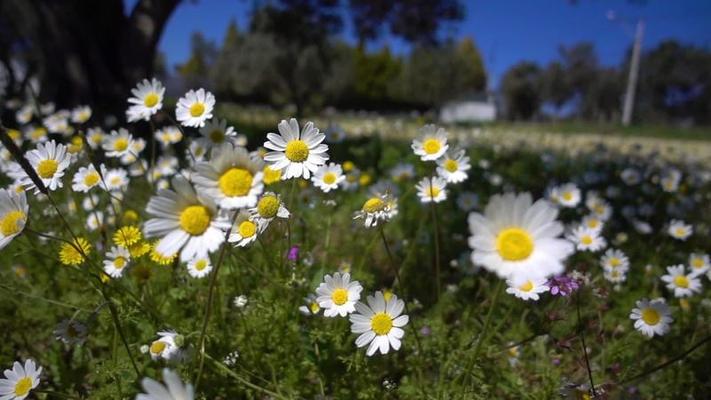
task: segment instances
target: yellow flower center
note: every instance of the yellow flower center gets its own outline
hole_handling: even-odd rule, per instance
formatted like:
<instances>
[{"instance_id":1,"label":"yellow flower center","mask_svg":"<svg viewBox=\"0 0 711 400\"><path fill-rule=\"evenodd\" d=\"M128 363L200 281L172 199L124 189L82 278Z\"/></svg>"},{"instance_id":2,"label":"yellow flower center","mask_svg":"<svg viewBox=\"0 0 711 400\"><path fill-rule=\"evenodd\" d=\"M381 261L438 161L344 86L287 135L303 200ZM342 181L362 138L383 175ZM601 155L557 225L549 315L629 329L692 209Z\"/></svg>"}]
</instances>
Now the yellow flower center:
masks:
<instances>
[{"instance_id":1,"label":"yellow flower center","mask_svg":"<svg viewBox=\"0 0 711 400\"><path fill-rule=\"evenodd\" d=\"M205 107L203 103L197 102L192 105L191 106L189 110L191 116L195 118L200 117L204 112L205 111Z\"/></svg>"},{"instance_id":2,"label":"yellow flower center","mask_svg":"<svg viewBox=\"0 0 711 400\"><path fill-rule=\"evenodd\" d=\"M318 313L320 311L320 307L318 303L314 302L312 302L309 306L311 312L314 314Z\"/></svg>"},{"instance_id":3,"label":"yellow flower center","mask_svg":"<svg viewBox=\"0 0 711 400\"><path fill-rule=\"evenodd\" d=\"M620 265L621 265L621 261L619 258L615 257L614 257L610 259L610 264L612 267L616 267Z\"/></svg>"},{"instance_id":4,"label":"yellow flower center","mask_svg":"<svg viewBox=\"0 0 711 400\"><path fill-rule=\"evenodd\" d=\"M496 248L500 256L507 261L519 261L527 259L530 256L534 249L534 243L532 238L528 232L520 228L514 227L502 230L498 235L496 239Z\"/></svg>"},{"instance_id":5,"label":"yellow flower center","mask_svg":"<svg viewBox=\"0 0 711 400\"><path fill-rule=\"evenodd\" d=\"M338 288L333 291L331 296L333 303L340 306L346 303L348 299L348 291L344 288Z\"/></svg>"},{"instance_id":6,"label":"yellow flower center","mask_svg":"<svg viewBox=\"0 0 711 400\"><path fill-rule=\"evenodd\" d=\"M681 227L677 227L675 231L677 236L683 236L687 233L686 232L685 228Z\"/></svg>"},{"instance_id":7,"label":"yellow flower center","mask_svg":"<svg viewBox=\"0 0 711 400\"><path fill-rule=\"evenodd\" d=\"M199 259L195 264L195 268L197 271L201 271L205 269L208 265L208 261L205 259Z\"/></svg>"},{"instance_id":8,"label":"yellow flower center","mask_svg":"<svg viewBox=\"0 0 711 400\"><path fill-rule=\"evenodd\" d=\"M25 376L18 380L15 385L14 392L14 396L23 396L27 395L32 387L32 378Z\"/></svg>"},{"instance_id":9,"label":"yellow flower center","mask_svg":"<svg viewBox=\"0 0 711 400\"><path fill-rule=\"evenodd\" d=\"M644 322L648 325L655 325L660 322L661 316L658 311L652 308L645 308L641 313L641 317Z\"/></svg>"},{"instance_id":10,"label":"yellow flower center","mask_svg":"<svg viewBox=\"0 0 711 400\"><path fill-rule=\"evenodd\" d=\"M150 352L153 354L159 354L163 352L167 346L166 342L160 341L155 341L151 344L150 348Z\"/></svg>"},{"instance_id":11,"label":"yellow flower center","mask_svg":"<svg viewBox=\"0 0 711 400\"><path fill-rule=\"evenodd\" d=\"M374 315L371 320L371 327L374 332L378 335L385 335L389 333L393 325L391 317L387 313L381 312Z\"/></svg>"},{"instance_id":12,"label":"yellow flower center","mask_svg":"<svg viewBox=\"0 0 711 400\"><path fill-rule=\"evenodd\" d=\"M270 166L266 166L263 170L263 180L266 185L269 185L280 181L281 177L281 170L275 170L269 167Z\"/></svg>"},{"instance_id":13,"label":"yellow flower center","mask_svg":"<svg viewBox=\"0 0 711 400\"><path fill-rule=\"evenodd\" d=\"M451 173L456 172L458 169L458 164L457 160L449 159L444 162L444 166L445 170Z\"/></svg>"},{"instance_id":14,"label":"yellow flower center","mask_svg":"<svg viewBox=\"0 0 711 400\"><path fill-rule=\"evenodd\" d=\"M91 246L87 240L83 238L74 239L73 245L68 243L63 243L60 248L59 257L61 262L65 265L80 265L84 260L84 256L89 254Z\"/></svg>"},{"instance_id":15,"label":"yellow flower center","mask_svg":"<svg viewBox=\"0 0 711 400\"><path fill-rule=\"evenodd\" d=\"M435 186L431 186L429 190L429 196L433 199L438 196L441 192L441 189Z\"/></svg>"},{"instance_id":16,"label":"yellow flower center","mask_svg":"<svg viewBox=\"0 0 711 400\"><path fill-rule=\"evenodd\" d=\"M442 145L439 140L432 138L428 139L423 142L423 148L425 152L426 153L430 155L432 154L436 154L441 149Z\"/></svg>"},{"instance_id":17,"label":"yellow flower center","mask_svg":"<svg viewBox=\"0 0 711 400\"><path fill-rule=\"evenodd\" d=\"M5 237L19 233L22 227L20 224L20 220L24 222L26 218L26 214L19 210L15 210L7 213L0 219L0 233Z\"/></svg>"},{"instance_id":18,"label":"yellow flower center","mask_svg":"<svg viewBox=\"0 0 711 400\"><path fill-rule=\"evenodd\" d=\"M393 294L390 290L384 290L383 292L383 296L385 301L389 301L392 298Z\"/></svg>"},{"instance_id":19,"label":"yellow flower center","mask_svg":"<svg viewBox=\"0 0 711 400\"><path fill-rule=\"evenodd\" d=\"M129 144L129 140L123 137L122 137L117 139L116 139L114 143L114 149L119 152L123 152L124 151L128 148Z\"/></svg>"},{"instance_id":20,"label":"yellow flower center","mask_svg":"<svg viewBox=\"0 0 711 400\"><path fill-rule=\"evenodd\" d=\"M351 171L354 167L355 169L355 164L351 161L345 161L343 164L343 170L346 172Z\"/></svg>"},{"instance_id":21,"label":"yellow flower center","mask_svg":"<svg viewBox=\"0 0 711 400\"><path fill-rule=\"evenodd\" d=\"M53 159L46 159L39 162L37 168L37 172L40 177L44 179L49 179L53 177L57 170L59 165L57 161Z\"/></svg>"},{"instance_id":22,"label":"yellow flower center","mask_svg":"<svg viewBox=\"0 0 711 400\"><path fill-rule=\"evenodd\" d=\"M257 208L259 215L264 218L274 218L277 214L279 207L280 203L277 197L273 195L268 195L261 198L258 203Z\"/></svg>"},{"instance_id":23,"label":"yellow flower center","mask_svg":"<svg viewBox=\"0 0 711 400\"><path fill-rule=\"evenodd\" d=\"M87 173L84 178L84 184L88 187L92 187L98 183L100 179L98 172L94 171L90 171L92 172Z\"/></svg>"},{"instance_id":24,"label":"yellow flower center","mask_svg":"<svg viewBox=\"0 0 711 400\"><path fill-rule=\"evenodd\" d=\"M244 196L248 194L252 185L253 175L248 170L240 168L231 168L221 175L218 181L218 185L224 195L229 197Z\"/></svg>"},{"instance_id":25,"label":"yellow flower center","mask_svg":"<svg viewBox=\"0 0 711 400\"><path fill-rule=\"evenodd\" d=\"M368 213L374 213L380 211L382 211L385 207L385 202L383 202L380 198L374 197L369 199L363 204L362 210Z\"/></svg>"},{"instance_id":26,"label":"yellow flower center","mask_svg":"<svg viewBox=\"0 0 711 400\"><path fill-rule=\"evenodd\" d=\"M303 162L308 158L309 154L309 150L308 146L304 141L300 140L292 140L287 144L285 152L285 156L291 161L296 162Z\"/></svg>"},{"instance_id":27,"label":"yellow flower center","mask_svg":"<svg viewBox=\"0 0 711 400\"><path fill-rule=\"evenodd\" d=\"M238 229L240 234L243 238L248 238L254 236L256 232L257 228L256 224L248 220L244 221L240 224Z\"/></svg>"},{"instance_id":28,"label":"yellow flower center","mask_svg":"<svg viewBox=\"0 0 711 400\"><path fill-rule=\"evenodd\" d=\"M689 286L689 279L684 275L679 275L674 278L674 282L676 286L683 288L688 288Z\"/></svg>"},{"instance_id":29,"label":"yellow flower center","mask_svg":"<svg viewBox=\"0 0 711 400\"><path fill-rule=\"evenodd\" d=\"M223 131L218 129L216 129L209 133L210 140L215 143L221 143L225 140L225 135Z\"/></svg>"},{"instance_id":30,"label":"yellow flower center","mask_svg":"<svg viewBox=\"0 0 711 400\"><path fill-rule=\"evenodd\" d=\"M581 239L581 243L585 245L591 245L593 242L593 240L591 236L589 235L584 235Z\"/></svg>"},{"instance_id":31,"label":"yellow flower center","mask_svg":"<svg viewBox=\"0 0 711 400\"><path fill-rule=\"evenodd\" d=\"M193 205L185 208L181 213L179 219L180 227L188 233L194 236L198 236L204 233L210 225L211 219L211 214L207 207L200 205Z\"/></svg>"},{"instance_id":32,"label":"yellow flower center","mask_svg":"<svg viewBox=\"0 0 711 400\"><path fill-rule=\"evenodd\" d=\"M336 180L336 174L332 172L327 172L323 177L323 182L329 185L333 184Z\"/></svg>"},{"instance_id":33,"label":"yellow flower center","mask_svg":"<svg viewBox=\"0 0 711 400\"><path fill-rule=\"evenodd\" d=\"M566 201L571 201L573 197L572 193L570 192L564 192L562 196L562 198Z\"/></svg>"},{"instance_id":34,"label":"yellow flower center","mask_svg":"<svg viewBox=\"0 0 711 400\"><path fill-rule=\"evenodd\" d=\"M523 291L524 292L530 292L533 288L533 283L529 280L522 284L523 285L519 286L519 290Z\"/></svg>"},{"instance_id":35,"label":"yellow flower center","mask_svg":"<svg viewBox=\"0 0 711 400\"><path fill-rule=\"evenodd\" d=\"M158 103L159 99L159 98L158 94L154 92L149 92L144 98L144 105L149 108L153 107Z\"/></svg>"},{"instance_id":36,"label":"yellow flower center","mask_svg":"<svg viewBox=\"0 0 711 400\"><path fill-rule=\"evenodd\" d=\"M703 259L699 258L694 258L691 263L692 267L695 268L701 268L704 266L704 262Z\"/></svg>"},{"instance_id":37,"label":"yellow flower center","mask_svg":"<svg viewBox=\"0 0 711 400\"><path fill-rule=\"evenodd\" d=\"M127 265L127 261L124 257L120 256L114 260L114 267L117 269L121 269Z\"/></svg>"},{"instance_id":38,"label":"yellow flower center","mask_svg":"<svg viewBox=\"0 0 711 400\"><path fill-rule=\"evenodd\" d=\"M595 228L599 225L599 221L596 219L590 219L589 221L588 219L587 226L590 228Z\"/></svg>"},{"instance_id":39,"label":"yellow flower center","mask_svg":"<svg viewBox=\"0 0 711 400\"><path fill-rule=\"evenodd\" d=\"M8 129L7 132L8 136L12 139L15 140L19 140L21 137L21 133L19 130L13 129Z\"/></svg>"},{"instance_id":40,"label":"yellow flower center","mask_svg":"<svg viewBox=\"0 0 711 400\"><path fill-rule=\"evenodd\" d=\"M34 129L31 133L31 138L34 140L38 140L46 136L47 135L47 131L44 127L39 127Z\"/></svg>"},{"instance_id":41,"label":"yellow flower center","mask_svg":"<svg viewBox=\"0 0 711 400\"><path fill-rule=\"evenodd\" d=\"M119 176L116 176L112 177L110 182L113 186L117 186L121 184L121 178Z\"/></svg>"}]
</instances>

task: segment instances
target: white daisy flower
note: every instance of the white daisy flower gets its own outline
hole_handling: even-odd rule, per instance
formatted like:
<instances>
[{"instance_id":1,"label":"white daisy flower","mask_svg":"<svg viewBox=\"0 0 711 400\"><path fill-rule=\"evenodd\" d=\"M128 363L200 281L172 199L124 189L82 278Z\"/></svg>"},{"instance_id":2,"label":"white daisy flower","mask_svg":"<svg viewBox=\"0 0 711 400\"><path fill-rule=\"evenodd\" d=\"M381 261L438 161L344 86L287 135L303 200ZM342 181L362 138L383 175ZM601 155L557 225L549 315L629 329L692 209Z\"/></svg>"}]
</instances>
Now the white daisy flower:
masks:
<instances>
[{"instance_id":1,"label":"white daisy flower","mask_svg":"<svg viewBox=\"0 0 711 400\"><path fill-rule=\"evenodd\" d=\"M223 119L221 120L217 118L207 122L204 127L200 128L200 132L210 145L220 145L236 137L237 133L232 126L227 126L227 121Z\"/></svg>"},{"instance_id":2,"label":"white daisy flower","mask_svg":"<svg viewBox=\"0 0 711 400\"><path fill-rule=\"evenodd\" d=\"M145 79L137 84L135 88L131 89L132 96L127 101L132 105L126 110L126 115L128 122L135 122L141 120L148 121L152 115L156 114L161 109L165 91L165 87L157 79L153 78L151 80Z\"/></svg>"},{"instance_id":3,"label":"white daisy flower","mask_svg":"<svg viewBox=\"0 0 711 400\"><path fill-rule=\"evenodd\" d=\"M680 171L675 169L671 169L666 171L665 171L660 180L660 185L661 183L662 188L665 192L672 193L677 191L681 180L682 175Z\"/></svg>"},{"instance_id":4,"label":"white daisy flower","mask_svg":"<svg viewBox=\"0 0 711 400\"><path fill-rule=\"evenodd\" d=\"M350 314L351 329L352 333L360 334L355 343L358 348L369 345L365 355L372 356L378 349L381 354L387 354L391 347L395 350L399 350L404 332L403 328L409 321L409 317L401 314L404 308L405 303L394 295L386 300L382 292L378 290L373 296L367 296L367 304L360 302L355 304L356 313Z\"/></svg>"},{"instance_id":5,"label":"white daisy flower","mask_svg":"<svg viewBox=\"0 0 711 400\"><path fill-rule=\"evenodd\" d=\"M19 124L26 124L30 122L34 114L34 107L30 104L26 104L20 108L15 114L16 120Z\"/></svg>"},{"instance_id":6,"label":"white daisy flower","mask_svg":"<svg viewBox=\"0 0 711 400\"><path fill-rule=\"evenodd\" d=\"M618 269L616 268L626 269L630 266L629 259L621 250L609 248L601 258L601 264L603 268L608 269Z\"/></svg>"},{"instance_id":7,"label":"white daisy flower","mask_svg":"<svg viewBox=\"0 0 711 400\"><path fill-rule=\"evenodd\" d=\"M436 169L438 175L446 180L447 183L458 183L462 182L468 178L468 174L467 172L471 167L470 162L470 158L465 154L465 150L461 149L450 152L446 152L443 157L436 160L438 166Z\"/></svg>"},{"instance_id":8,"label":"white daisy flower","mask_svg":"<svg viewBox=\"0 0 711 400\"><path fill-rule=\"evenodd\" d=\"M36 143L45 142L48 140L48 133L47 129L42 126L28 126L25 131L26 135L32 143Z\"/></svg>"},{"instance_id":9,"label":"white daisy flower","mask_svg":"<svg viewBox=\"0 0 711 400\"><path fill-rule=\"evenodd\" d=\"M421 128L419 136L413 140L411 146L415 155L419 155L422 161L433 161L439 159L447 151L449 147L447 143L447 132L442 128L438 128L434 125L429 124Z\"/></svg>"},{"instance_id":10,"label":"white daisy flower","mask_svg":"<svg viewBox=\"0 0 711 400\"><path fill-rule=\"evenodd\" d=\"M165 386L154 380L149 378L143 378L142 383L143 390L147 393L138 394L135 400L194 400L194 390L191 384L183 384L178 375L168 369L163 369L163 379L166 385Z\"/></svg>"},{"instance_id":11,"label":"white daisy flower","mask_svg":"<svg viewBox=\"0 0 711 400\"><path fill-rule=\"evenodd\" d=\"M120 162L124 165L128 165L136 162L141 152L145 149L146 145L146 140L139 138L135 138L131 143L128 151L124 155L120 157ZM145 168L140 169L140 174L144 174L146 170ZM141 161L145 163L145 159Z\"/></svg>"},{"instance_id":12,"label":"white daisy flower","mask_svg":"<svg viewBox=\"0 0 711 400\"><path fill-rule=\"evenodd\" d=\"M65 319L59 323L53 332L56 339L68 345L80 345L85 341L87 334L87 327L82 323L73 319Z\"/></svg>"},{"instance_id":13,"label":"white daisy flower","mask_svg":"<svg viewBox=\"0 0 711 400\"><path fill-rule=\"evenodd\" d=\"M313 172L317 170L319 166L324 165L328 159L328 146L322 143L326 136L319 131L312 122L307 122L300 133L297 119L292 118L288 121L282 120L278 125L279 135L270 132L266 135L268 139L264 144L265 148L272 150L264 155L264 160L268 162L271 168L282 171L282 180L302 177L308 180Z\"/></svg>"},{"instance_id":14,"label":"white daisy flower","mask_svg":"<svg viewBox=\"0 0 711 400\"><path fill-rule=\"evenodd\" d=\"M544 279L537 279L533 280L529 279L517 280L507 279L506 283L509 287L505 291L523 300L530 300L539 301L539 294L548 292L550 288L547 284L547 279L543 278Z\"/></svg>"},{"instance_id":15,"label":"white daisy flower","mask_svg":"<svg viewBox=\"0 0 711 400\"><path fill-rule=\"evenodd\" d=\"M572 208L576 206L580 203L582 195L580 189L573 183L567 183L560 186L555 187L551 190L551 194L550 196L552 201L564 207Z\"/></svg>"},{"instance_id":16,"label":"white daisy flower","mask_svg":"<svg viewBox=\"0 0 711 400\"><path fill-rule=\"evenodd\" d=\"M603 249L606 245L605 239L601 236L599 230L592 229L582 225L580 225L573 229L568 235L568 239L575 244L577 249L581 251L590 251L595 252Z\"/></svg>"},{"instance_id":17,"label":"white daisy flower","mask_svg":"<svg viewBox=\"0 0 711 400\"><path fill-rule=\"evenodd\" d=\"M198 163L195 167L196 172L192 178L198 190L215 200L222 209L234 209L252 207L257 203L258 196L262 193L264 187L262 170L263 164L261 160L251 157L245 148L225 143L213 148L210 161Z\"/></svg>"},{"instance_id":18,"label":"white daisy flower","mask_svg":"<svg viewBox=\"0 0 711 400\"><path fill-rule=\"evenodd\" d=\"M630 315L630 319L634 320L634 327L643 334L649 337L656 335L662 336L670 330L670 325L673 321L670 309L663 298L659 298L650 301L645 298L636 302L636 308L633 309Z\"/></svg>"},{"instance_id":19,"label":"white daisy flower","mask_svg":"<svg viewBox=\"0 0 711 400\"><path fill-rule=\"evenodd\" d=\"M100 228L103 224L104 216L103 212L99 211L95 211L88 214L87 219L86 226L89 231L94 231Z\"/></svg>"},{"instance_id":20,"label":"white daisy flower","mask_svg":"<svg viewBox=\"0 0 711 400\"><path fill-rule=\"evenodd\" d=\"M634 168L629 167L623 170L620 174L621 179L628 185L630 186L639 184L641 181L641 175L639 171Z\"/></svg>"},{"instance_id":21,"label":"white daisy flower","mask_svg":"<svg viewBox=\"0 0 711 400\"><path fill-rule=\"evenodd\" d=\"M290 213L287 208L283 204L279 195L272 192L265 192L260 198L256 206L248 210L251 218L263 231L274 218L281 218L285 219L290 217Z\"/></svg>"},{"instance_id":22,"label":"white daisy flower","mask_svg":"<svg viewBox=\"0 0 711 400\"><path fill-rule=\"evenodd\" d=\"M107 254L107 258L103 262L105 273L113 278L120 278L124 273L130 262L131 257L127 248L114 246Z\"/></svg>"},{"instance_id":23,"label":"white daisy flower","mask_svg":"<svg viewBox=\"0 0 711 400\"><path fill-rule=\"evenodd\" d=\"M479 206L479 196L473 192L467 191L460 193L456 200L457 206L463 211L468 212L473 210Z\"/></svg>"},{"instance_id":24,"label":"white daisy flower","mask_svg":"<svg viewBox=\"0 0 711 400\"><path fill-rule=\"evenodd\" d=\"M28 396L31 390L36 388L40 382L40 376L42 372L42 367L37 368L33 360L29 359L25 361L24 367L19 362L15 361L12 369L6 369L4 372L5 378L0 379L0 399L7 400L23 400Z\"/></svg>"},{"instance_id":25,"label":"white daisy flower","mask_svg":"<svg viewBox=\"0 0 711 400\"><path fill-rule=\"evenodd\" d=\"M179 99L176 109L176 118L183 126L190 127L204 127L205 121L212 118L212 114L215 104L215 98L213 94L200 87L197 91L191 90Z\"/></svg>"},{"instance_id":26,"label":"white daisy flower","mask_svg":"<svg viewBox=\"0 0 711 400\"><path fill-rule=\"evenodd\" d=\"M158 190L157 194L149 200L146 211L154 217L145 223L144 232L147 237L161 237L155 250L160 254L177 254L180 250L180 258L182 262L186 262L198 256L204 256L217 250L224 241L225 235L223 231L229 228L229 222L218 218L217 207L212 199L202 193L197 193L190 183L181 176L177 176L172 179L173 190Z\"/></svg>"},{"instance_id":27,"label":"white daisy flower","mask_svg":"<svg viewBox=\"0 0 711 400\"><path fill-rule=\"evenodd\" d=\"M703 274L711 269L711 263L708 254L693 253L689 255L689 265L693 275L697 276Z\"/></svg>"},{"instance_id":28,"label":"white daisy flower","mask_svg":"<svg viewBox=\"0 0 711 400\"><path fill-rule=\"evenodd\" d=\"M667 231L670 236L678 240L684 241L693 234L693 226L686 224L682 221L678 220L671 220Z\"/></svg>"},{"instance_id":29,"label":"white daisy flower","mask_svg":"<svg viewBox=\"0 0 711 400\"><path fill-rule=\"evenodd\" d=\"M118 131L112 130L110 135L104 137L104 141L102 145L107 157L120 158L128 154L130 154L134 140L131 134L124 128L120 128Z\"/></svg>"},{"instance_id":30,"label":"white daisy flower","mask_svg":"<svg viewBox=\"0 0 711 400\"><path fill-rule=\"evenodd\" d=\"M447 197L447 192L446 188L447 182L442 178L438 176L427 178L426 176L416 184L417 193L422 203L428 203L432 202L437 203L444 201Z\"/></svg>"},{"instance_id":31,"label":"white daisy flower","mask_svg":"<svg viewBox=\"0 0 711 400\"><path fill-rule=\"evenodd\" d=\"M71 122L81 124L87 122L91 118L92 112L91 108L85 104L84 106L79 106L73 109L71 113Z\"/></svg>"},{"instance_id":32,"label":"white daisy flower","mask_svg":"<svg viewBox=\"0 0 711 400\"><path fill-rule=\"evenodd\" d=\"M230 243L234 243L236 247L244 247L257 240L258 234L263 231L254 218L250 217L250 215L246 210L241 210L235 220L235 222L231 229L228 241Z\"/></svg>"},{"instance_id":33,"label":"white daisy flower","mask_svg":"<svg viewBox=\"0 0 711 400\"><path fill-rule=\"evenodd\" d=\"M604 221L594 215L586 215L582 220L581 225L599 232L603 229L604 225Z\"/></svg>"},{"instance_id":34,"label":"white daisy flower","mask_svg":"<svg viewBox=\"0 0 711 400\"><path fill-rule=\"evenodd\" d=\"M532 204L531 194L516 194L493 195L483 213L471 213L468 218L469 227L472 234L468 242L473 251L471 257L473 264L482 266L502 278L517 279L541 279L563 272L565 267L562 261L573 252L573 244L559 237L563 232L563 225L556 220L559 211L546 200L541 199Z\"/></svg>"},{"instance_id":35,"label":"white daisy flower","mask_svg":"<svg viewBox=\"0 0 711 400\"><path fill-rule=\"evenodd\" d=\"M690 274L686 274L684 265L678 265L674 266L670 266L666 267L667 273L660 278L667 283L667 289L674 291L674 296L679 298L692 296L695 293L699 293L702 287L701 282L696 275Z\"/></svg>"},{"instance_id":36,"label":"white daisy flower","mask_svg":"<svg viewBox=\"0 0 711 400\"><path fill-rule=\"evenodd\" d=\"M210 261L209 257L204 256L202 257L198 257L188 262L187 266L188 268L188 273L194 278L201 278L206 276L210 273L213 268Z\"/></svg>"},{"instance_id":37,"label":"white daisy flower","mask_svg":"<svg viewBox=\"0 0 711 400\"><path fill-rule=\"evenodd\" d=\"M95 150L102 146L105 139L106 134L101 127L92 127L94 128L89 128L86 134L86 140L90 147Z\"/></svg>"},{"instance_id":38,"label":"white daisy flower","mask_svg":"<svg viewBox=\"0 0 711 400\"><path fill-rule=\"evenodd\" d=\"M29 151L25 156L39 177L46 188L51 191L63 187L62 178L66 169L70 164L71 158L67 151L66 145L58 144L53 140L46 143L39 143L36 150ZM39 190L31 179L22 171L23 178L22 183L26 190L34 189L35 194L39 193Z\"/></svg>"},{"instance_id":39,"label":"white daisy flower","mask_svg":"<svg viewBox=\"0 0 711 400\"><path fill-rule=\"evenodd\" d=\"M207 154L209 149L209 145L207 141L203 138L191 141L189 148L186 151L186 156L189 160L195 164L204 160Z\"/></svg>"},{"instance_id":40,"label":"white daisy flower","mask_svg":"<svg viewBox=\"0 0 711 400\"><path fill-rule=\"evenodd\" d=\"M172 331L163 331L156 333L160 338L152 342L149 348L149 353L152 359L155 360L162 358L166 360L173 360L179 358L181 354L180 346L176 344L177 333Z\"/></svg>"},{"instance_id":41,"label":"white daisy flower","mask_svg":"<svg viewBox=\"0 0 711 400\"><path fill-rule=\"evenodd\" d=\"M398 212L397 203L397 199L388 194L382 194L382 195L371 197L364 203L361 209L354 214L354 219L363 219L365 227L368 228L377 226L381 222L386 222L393 218Z\"/></svg>"},{"instance_id":42,"label":"white daisy flower","mask_svg":"<svg viewBox=\"0 0 711 400\"><path fill-rule=\"evenodd\" d=\"M612 283L621 283L625 281L628 268L616 267L618 268L605 268L603 273L603 277L608 281Z\"/></svg>"},{"instance_id":43,"label":"white daisy flower","mask_svg":"<svg viewBox=\"0 0 711 400\"><path fill-rule=\"evenodd\" d=\"M12 190L4 189L0 189L0 250L7 246L16 236L20 234L25 227L28 217L29 207L27 201L25 191L19 192Z\"/></svg>"},{"instance_id":44,"label":"white daisy flower","mask_svg":"<svg viewBox=\"0 0 711 400\"><path fill-rule=\"evenodd\" d=\"M317 169L312 178L313 184L324 192L327 193L338 188L339 184L347 178L343 174L341 165L334 163L330 163L327 165L323 165Z\"/></svg>"},{"instance_id":45,"label":"white daisy flower","mask_svg":"<svg viewBox=\"0 0 711 400\"><path fill-rule=\"evenodd\" d=\"M415 169L413 165L408 163L399 163L393 167L390 171L390 175L394 182L402 182L415 177Z\"/></svg>"},{"instance_id":46,"label":"white daisy flower","mask_svg":"<svg viewBox=\"0 0 711 400\"><path fill-rule=\"evenodd\" d=\"M317 300L317 296L312 293L307 296L304 300L305 304L299 307L299 311L303 314L309 316L316 315L322 310Z\"/></svg>"},{"instance_id":47,"label":"white daisy flower","mask_svg":"<svg viewBox=\"0 0 711 400\"><path fill-rule=\"evenodd\" d=\"M81 192L86 193L93 188L99 186L101 183L101 176L92 163L85 167L80 167L73 177L72 189L77 192ZM102 169L102 173L106 174L104 165L103 164L99 167Z\"/></svg>"},{"instance_id":48,"label":"white daisy flower","mask_svg":"<svg viewBox=\"0 0 711 400\"><path fill-rule=\"evenodd\" d=\"M125 190L128 186L129 182L128 173L125 169L121 168L116 168L114 169L110 169L102 172L104 178L101 184L105 190L114 192L119 191Z\"/></svg>"},{"instance_id":49,"label":"white daisy flower","mask_svg":"<svg viewBox=\"0 0 711 400\"><path fill-rule=\"evenodd\" d=\"M324 276L324 280L315 291L318 295L317 301L320 307L324 308L324 315L327 317L334 317L338 315L343 317L355 311L355 304L360 298L360 294L363 288L358 281L350 281L350 273L341 274L340 272L335 272L332 277L328 274Z\"/></svg>"}]
</instances>

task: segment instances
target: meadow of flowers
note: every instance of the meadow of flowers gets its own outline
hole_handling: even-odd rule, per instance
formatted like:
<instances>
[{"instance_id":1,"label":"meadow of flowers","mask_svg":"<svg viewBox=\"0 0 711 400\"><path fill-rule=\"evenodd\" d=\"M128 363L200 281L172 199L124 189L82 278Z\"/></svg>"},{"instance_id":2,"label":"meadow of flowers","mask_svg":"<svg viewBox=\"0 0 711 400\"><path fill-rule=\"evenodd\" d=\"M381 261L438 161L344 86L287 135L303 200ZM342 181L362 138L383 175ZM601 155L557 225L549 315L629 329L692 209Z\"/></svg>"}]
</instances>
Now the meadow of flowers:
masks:
<instances>
[{"instance_id":1,"label":"meadow of flowers","mask_svg":"<svg viewBox=\"0 0 711 400\"><path fill-rule=\"evenodd\" d=\"M270 132L240 131L217 113L215 96L204 89L191 90L169 107L162 84L155 80L140 82L128 97L126 115L112 121L93 117L90 105L62 111L30 99L6 103L15 120L0 128L0 286L2 315L0 400L32 398L47 399L391 399L706 398L710 394L711 318L709 241L711 169L702 160L638 152L634 146L567 148L564 137L556 150L451 133L445 128L425 123L410 132L414 139L387 139L387 132L363 138L335 125L323 126L290 118L274 122Z\"/></svg>"}]
</instances>

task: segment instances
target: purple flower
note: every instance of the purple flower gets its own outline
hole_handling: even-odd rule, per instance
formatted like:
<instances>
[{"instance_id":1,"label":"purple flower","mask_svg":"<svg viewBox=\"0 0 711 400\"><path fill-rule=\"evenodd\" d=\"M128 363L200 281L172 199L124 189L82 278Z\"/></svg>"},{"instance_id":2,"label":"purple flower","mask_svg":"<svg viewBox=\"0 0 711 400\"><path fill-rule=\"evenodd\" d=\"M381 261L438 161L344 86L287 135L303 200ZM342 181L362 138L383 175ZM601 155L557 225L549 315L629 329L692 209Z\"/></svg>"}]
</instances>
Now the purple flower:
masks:
<instances>
[{"instance_id":1,"label":"purple flower","mask_svg":"<svg viewBox=\"0 0 711 400\"><path fill-rule=\"evenodd\" d=\"M288 252L287 259L290 261L295 262L298 260L299 252L299 246L292 246Z\"/></svg>"},{"instance_id":2,"label":"purple flower","mask_svg":"<svg viewBox=\"0 0 711 400\"><path fill-rule=\"evenodd\" d=\"M550 293L555 296L567 296L571 294L579 288L580 286L578 281L566 275L560 275L550 279L547 284L550 288Z\"/></svg>"}]
</instances>

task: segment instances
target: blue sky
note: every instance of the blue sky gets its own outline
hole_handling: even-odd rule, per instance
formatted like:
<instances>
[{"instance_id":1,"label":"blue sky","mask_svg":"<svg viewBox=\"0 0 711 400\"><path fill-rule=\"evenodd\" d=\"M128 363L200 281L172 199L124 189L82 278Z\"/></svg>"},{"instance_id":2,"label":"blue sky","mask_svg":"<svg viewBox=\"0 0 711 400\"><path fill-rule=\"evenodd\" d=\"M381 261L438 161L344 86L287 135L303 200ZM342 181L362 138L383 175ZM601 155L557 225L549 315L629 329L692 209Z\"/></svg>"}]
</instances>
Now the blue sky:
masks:
<instances>
[{"instance_id":1,"label":"blue sky","mask_svg":"<svg viewBox=\"0 0 711 400\"><path fill-rule=\"evenodd\" d=\"M568 45L581 41L594 42L601 62L607 65L620 64L632 39L632 30L607 20L606 12L611 9L633 21L642 17L646 22L645 48L652 47L664 39L673 38L681 41L711 48L711 0L648 0L644 2L624 0L578 0L575 6L564 0L463 0L466 7L466 18L456 25L447 27L444 32L457 37L471 36L478 44L494 87L498 82L500 77L511 65L523 60L531 60L541 63L546 63L556 58L558 45ZM208 38L221 43L229 21L234 18L242 29L248 25L250 8L255 0L200 0L195 2L183 1L169 21L159 44L159 49L166 54L169 65L182 62L189 56L191 32L200 31ZM372 46L376 47L387 44L399 54L408 51L407 44L392 37L386 37ZM352 29L347 23L343 33L346 40L353 40ZM128 8L137 0L124 0Z\"/></svg>"}]
</instances>

